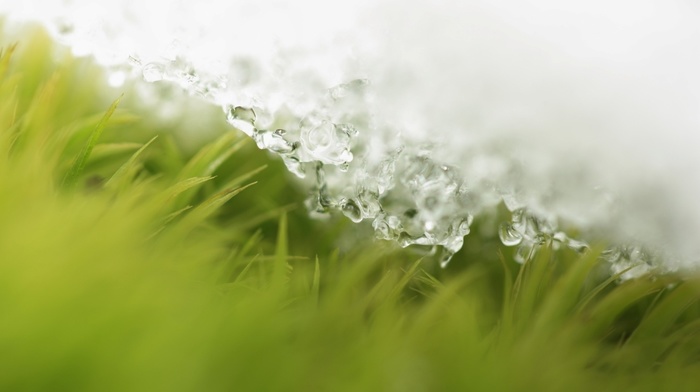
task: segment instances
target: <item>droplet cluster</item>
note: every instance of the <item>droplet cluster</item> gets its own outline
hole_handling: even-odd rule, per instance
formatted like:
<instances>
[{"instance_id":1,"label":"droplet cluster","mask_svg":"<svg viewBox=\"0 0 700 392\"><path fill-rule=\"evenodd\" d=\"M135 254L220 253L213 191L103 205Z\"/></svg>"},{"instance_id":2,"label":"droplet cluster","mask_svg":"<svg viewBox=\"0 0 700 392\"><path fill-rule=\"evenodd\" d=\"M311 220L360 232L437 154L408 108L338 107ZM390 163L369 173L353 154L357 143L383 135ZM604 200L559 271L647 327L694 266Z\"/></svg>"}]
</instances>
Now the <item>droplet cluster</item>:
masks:
<instances>
[{"instance_id":1,"label":"droplet cluster","mask_svg":"<svg viewBox=\"0 0 700 392\"><path fill-rule=\"evenodd\" d=\"M258 147L278 155L292 173L301 178L311 178L313 184L306 205L312 215L321 216L337 211L354 222L369 221L378 239L393 241L404 247L415 245L441 248L439 264L446 266L454 254L462 248L475 217L501 202L511 211L511 218L498 226L498 235L504 246L515 247L514 258L519 263L528 262L542 245L557 249L565 247L584 254L589 248L587 242L569 236L559 228L556 216L543 216L532 211L509 190L505 191L495 186L484 186L483 182L471 184L462 169L439 161L436 146L402 144L400 136L380 148L372 145L372 134L379 132L372 121L370 81L364 79L355 79L332 87L296 105L278 105L275 110L250 97L222 105L227 121L235 128L250 136ZM227 80L209 77L205 87L196 72L181 61L173 61L169 65L149 63L142 67L143 79L149 82L171 80L192 93L221 100ZM606 250L602 255L624 279L650 271L653 264L651 257L639 248L619 246ZM464 159L477 161L485 156L471 156Z\"/></svg>"}]
</instances>

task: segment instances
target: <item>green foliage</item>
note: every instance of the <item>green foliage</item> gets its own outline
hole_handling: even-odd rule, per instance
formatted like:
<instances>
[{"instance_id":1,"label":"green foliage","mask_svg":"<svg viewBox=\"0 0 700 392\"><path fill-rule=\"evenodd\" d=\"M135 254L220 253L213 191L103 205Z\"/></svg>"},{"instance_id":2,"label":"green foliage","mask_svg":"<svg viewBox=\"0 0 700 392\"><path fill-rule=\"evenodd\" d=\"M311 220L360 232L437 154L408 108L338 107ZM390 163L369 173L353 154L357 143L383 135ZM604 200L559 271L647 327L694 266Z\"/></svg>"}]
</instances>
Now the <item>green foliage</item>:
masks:
<instances>
[{"instance_id":1,"label":"green foliage","mask_svg":"<svg viewBox=\"0 0 700 392\"><path fill-rule=\"evenodd\" d=\"M511 260L509 249L497 247L497 239L480 234L478 221L463 250L446 270L437 269L433 260L364 239L349 249L337 250L345 222L335 217L327 222L310 221L299 204L304 197L288 179L282 166L256 149L249 139L222 128L217 138L190 156L176 141L177 129L159 130L128 112L136 110L108 104L115 97L89 62L60 55L57 63L47 54L56 52L42 33L32 33L17 46L6 46L0 57L0 390L201 391L235 390L424 391L449 390L689 390L700 389L700 283L696 277L656 276L618 283L617 277L608 277L595 250L583 255L545 245L522 267Z\"/></svg>"}]
</instances>

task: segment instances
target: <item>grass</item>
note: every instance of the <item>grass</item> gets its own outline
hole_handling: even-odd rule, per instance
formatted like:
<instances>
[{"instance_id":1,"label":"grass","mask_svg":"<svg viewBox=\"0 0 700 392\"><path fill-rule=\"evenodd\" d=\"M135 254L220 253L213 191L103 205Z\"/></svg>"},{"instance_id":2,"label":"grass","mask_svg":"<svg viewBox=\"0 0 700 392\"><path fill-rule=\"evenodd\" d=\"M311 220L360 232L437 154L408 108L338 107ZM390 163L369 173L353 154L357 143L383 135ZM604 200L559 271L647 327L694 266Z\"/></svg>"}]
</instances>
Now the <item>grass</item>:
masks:
<instances>
[{"instance_id":1,"label":"grass","mask_svg":"<svg viewBox=\"0 0 700 392\"><path fill-rule=\"evenodd\" d=\"M523 266L512 261L511 249L499 246L491 217L477 221L463 249L443 271L434 260L366 239L354 242L346 220L336 216L327 221L311 221L301 205L304 197L279 163L256 149L251 141L220 124L212 130L188 129L215 137L193 149L181 130L141 112L130 86L118 92L105 86L100 71L87 60L75 59L57 49L41 31L27 31L16 47L5 44L0 60L0 390L201 391L235 390L382 391L491 390L536 391L700 390L700 280L693 276L653 276L619 283L593 251L581 255L545 246Z\"/></svg>"}]
</instances>

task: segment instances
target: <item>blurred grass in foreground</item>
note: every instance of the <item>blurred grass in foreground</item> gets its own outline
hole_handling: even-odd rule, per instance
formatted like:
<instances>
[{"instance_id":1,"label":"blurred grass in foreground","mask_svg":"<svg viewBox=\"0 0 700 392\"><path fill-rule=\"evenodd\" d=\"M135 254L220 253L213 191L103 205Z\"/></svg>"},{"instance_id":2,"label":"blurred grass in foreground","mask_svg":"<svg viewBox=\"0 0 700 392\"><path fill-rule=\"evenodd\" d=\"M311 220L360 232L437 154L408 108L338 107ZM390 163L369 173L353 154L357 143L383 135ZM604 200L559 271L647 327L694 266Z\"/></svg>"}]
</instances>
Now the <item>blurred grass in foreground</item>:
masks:
<instances>
[{"instance_id":1,"label":"blurred grass in foreground","mask_svg":"<svg viewBox=\"0 0 700 392\"><path fill-rule=\"evenodd\" d=\"M279 162L269 160L246 138L222 128L216 138L191 155L179 145L172 130L157 128L155 121L133 115L128 109L128 91L121 103L105 101L101 73L86 60L75 60L56 49L42 32L26 33L16 48L4 43L0 63L0 390L201 391L232 390L428 391L445 390L589 391L594 390L700 390L700 282L697 277L656 276L620 283L606 276L594 250L582 256L545 247L522 268L511 260L509 249L499 247L496 239L474 233L446 271L435 268L435 262L382 244L363 242L342 253L334 250L345 221L313 222L298 205L304 196L289 183Z\"/></svg>"}]
</instances>

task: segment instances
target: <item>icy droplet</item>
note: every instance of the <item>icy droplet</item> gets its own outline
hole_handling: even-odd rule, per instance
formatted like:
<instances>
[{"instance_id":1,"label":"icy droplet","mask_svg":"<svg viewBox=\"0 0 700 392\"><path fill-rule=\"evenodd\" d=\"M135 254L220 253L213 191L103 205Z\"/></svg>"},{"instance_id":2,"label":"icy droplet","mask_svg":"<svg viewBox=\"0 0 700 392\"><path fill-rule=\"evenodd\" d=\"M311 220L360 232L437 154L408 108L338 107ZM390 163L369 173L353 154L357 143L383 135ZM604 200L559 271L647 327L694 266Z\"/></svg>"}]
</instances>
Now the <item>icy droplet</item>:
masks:
<instances>
[{"instance_id":1,"label":"icy droplet","mask_svg":"<svg viewBox=\"0 0 700 392\"><path fill-rule=\"evenodd\" d=\"M326 120L319 121L312 119L307 119L302 125L301 133L300 137L302 146L308 153L310 159L316 160L324 164L329 164L337 166L342 166L352 161L353 155L350 151L350 145L351 137L345 129L348 127L340 127Z\"/></svg>"},{"instance_id":2,"label":"icy droplet","mask_svg":"<svg viewBox=\"0 0 700 392\"><path fill-rule=\"evenodd\" d=\"M308 143L307 147L312 150L324 149L331 145L333 138L332 134L335 130L332 124L324 121L322 124L316 127L309 131L306 137L306 140Z\"/></svg>"},{"instance_id":3,"label":"icy droplet","mask_svg":"<svg viewBox=\"0 0 700 392\"><path fill-rule=\"evenodd\" d=\"M232 118L238 120L245 121L250 123L254 123L256 119L256 114L253 109L249 107L235 106L230 109L229 113Z\"/></svg>"},{"instance_id":4,"label":"icy droplet","mask_svg":"<svg viewBox=\"0 0 700 392\"><path fill-rule=\"evenodd\" d=\"M283 161L288 170L293 174L300 178L306 178L306 169L304 165L299 161L297 157L288 155L283 157ZM296 142L293 146L294 149L298 148Z\"/></svg>"},{"instance_id":5,"label":"icy droplet","mask_svg":"<svg viewBox=\"0 0 700 392\"><path fill-rule=\"evenodd\" d=\"M523 235L519 231L515 230L512 224L507 222L503 222L499 227L499 236L502 243L506 246L515 246L520 244L523 240Z\"/></svg>"},{"instance_id":6,"label":"icy droplet","mask_svg":"<svg viewBox=\"0 0 700 392\"><path fill-rule=\"evenodd\" d=\"M143 67L142 72L143 78L145 81L150 83L162 80L164 79L164 68L161 64L155 63L148 63Z\"/></svg>"},{"instance_id":7,"label":"icy droplet","mask_svg":"<svg viewBox=\"0 0 700 392\"><path fill-rule=\"evenodd\" d=\"M439 263L441 268L447 268L455 253L445 248L440 256Z\"/></svg>"},{"instance_id":8,"label":"icy droplet","mask_svg":"<svg viewBox=\"0 0 700 392\"><path fill-rule=\"evenodd\" d=\"M236 106L228 106L226 111L227 117L227 121L233 126L243 132L252 137L256 130L255 125L256 115L254 110L250 107Z\"/></svg>"},{"instance_id":9,"label":"icy droplet","mask_svg":"<svg viewBox=\"0 0 700 392\"><path fill-rule=\"evenodd\" d=\"M355 201L351 199L342 199L339 203L340 208L344 215L356 223L362 221L362 213L360 209Z\"/></svg>"},{"instance_id":10,"label":"icy droplet","mask_svg":"<svg viewBox=\"0 0 700 392\"><path fill-rule=\"evenodd\" d=\"M473 218L470 214L467 218L460 220L456 230L455 231L455 235L459 237L463 237L469 234L471 229L470 228Z\"/></svg>"},{"instance_id":11,"label":"icy droplet","mask_svg":"<svg viewBox=\"0 0 700 392\"><path fill-rule=\"evenodd\" d=\"M588 251L589 247L589 246L586 242L569 238L567 246L576 252L581 253Z\"/></svg>"},{"instance_id":12,"label":"icy droplet","mask_svg":"<svg viewBox=\"0 0 700 392\"><path fill-rule=\"evenodd\" d=\"M254 139L256 143L260 149L265 149L281 154L286 154L291 152L294 150L294 146L286 140L280 134L276 132L264 131L260 131L254 134Z\"/></svg>"},{"instance_id":13,"label":"icy droplet","mask_svg":"<svg viewBox=\"0 0 700 392\"><path fill-rule=\"evenodd\" d=\"M391 232L388 224L382 219L378 217L373 222L373 229L375 230L375 234L378 239L389 240L391 239Z\"/></svg>"},{"instance_id":14,"label":"icy droplet","mask_svg":"<svg viewBox=\"0 0 700 392\"><path fill-rule=\"evenodd\" d=\"M535 252L536 248L530 244L524 244L519 246L516 251L514 255L514 259L518 264L523 264L531 260Z\"/></svg>"}]
</instances>

